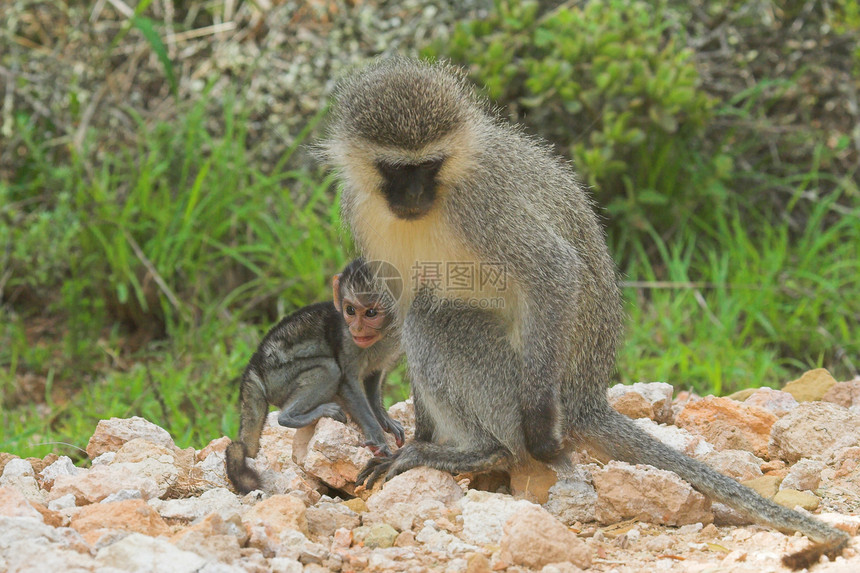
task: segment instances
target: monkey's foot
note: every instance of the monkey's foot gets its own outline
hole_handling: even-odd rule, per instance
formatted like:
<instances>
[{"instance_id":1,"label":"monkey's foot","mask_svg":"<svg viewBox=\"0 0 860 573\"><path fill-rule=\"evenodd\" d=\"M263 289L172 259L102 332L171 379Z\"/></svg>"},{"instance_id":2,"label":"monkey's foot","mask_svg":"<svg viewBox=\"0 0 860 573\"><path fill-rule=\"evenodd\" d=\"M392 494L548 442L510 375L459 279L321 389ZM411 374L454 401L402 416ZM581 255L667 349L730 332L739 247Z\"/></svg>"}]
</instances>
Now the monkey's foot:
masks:
<instances>
[{"instance_id":1,"label":"monkey's foot","mask_svg":"<svg viewBox=\"0 0 860 573\"><path fill-rule=\"evenodd\" d=\"M356 481L356 485L364 485L367 490L371 490L379 480L387 481L397 475L416 466L416 464L404 463L402 452L407 451L402 448L389 457L375 457L371 459L365 467L359 474Z\"/></svg>"}]
</instances>

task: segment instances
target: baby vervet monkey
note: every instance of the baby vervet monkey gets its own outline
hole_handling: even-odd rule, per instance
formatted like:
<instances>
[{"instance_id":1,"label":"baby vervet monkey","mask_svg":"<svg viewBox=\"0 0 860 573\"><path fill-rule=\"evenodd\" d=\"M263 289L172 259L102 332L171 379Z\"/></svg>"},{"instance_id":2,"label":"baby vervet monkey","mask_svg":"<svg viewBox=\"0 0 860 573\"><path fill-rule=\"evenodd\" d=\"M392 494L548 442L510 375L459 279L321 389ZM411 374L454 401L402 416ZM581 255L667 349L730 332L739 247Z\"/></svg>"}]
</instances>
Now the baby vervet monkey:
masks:
<instances>
[{"instance_id":1,"label":"baby vervet monkey","mask_svg":"<svg viewBox=\"0 0 860 573\"><path fill-rule=\"evenodd\" d=\"M391 455L383 431L392 432L399 447L405 442L403 426L389 417L382 403L381 389L386 373L400 357L399 334L393 315L393 296L374 281L373 268L358 257L332 278L333 301L314 304L302 308L283 319L267 333L249 362L241 380L239 437L226 449L226 467L228 476L237 490L245 493L259 488L259 475L247 464L246 457L256 457L259 450L260 437L270 405L282 407L278 420L281 425L295 428L304 427L325 416L346 423L345 411L359 424L367 440L366 444L378 457Z\"/></svg>"}]
</instances>

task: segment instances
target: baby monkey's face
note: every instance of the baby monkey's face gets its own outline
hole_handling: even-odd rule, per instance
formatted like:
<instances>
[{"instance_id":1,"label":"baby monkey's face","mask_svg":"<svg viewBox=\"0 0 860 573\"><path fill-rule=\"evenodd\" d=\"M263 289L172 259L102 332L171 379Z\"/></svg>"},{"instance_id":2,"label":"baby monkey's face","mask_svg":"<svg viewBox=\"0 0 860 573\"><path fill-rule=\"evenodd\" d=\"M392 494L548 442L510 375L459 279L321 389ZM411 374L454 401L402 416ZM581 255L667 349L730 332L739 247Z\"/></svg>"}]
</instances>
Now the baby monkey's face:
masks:
<instances>
[{"instance_id":1,"label":"baby monkey's face","mask_svg":"<svg viewBox=\"0 0 860 573\"><path fill-rule=\"evenodd\" d=\"M365 305L359 300L354 300L345 297L342 302L342 314L347 324L354 343L361 348L368 348L374 344L381 338L386 316L384 309L377 303L369 303Z\"/></svg>"}]
</instances>

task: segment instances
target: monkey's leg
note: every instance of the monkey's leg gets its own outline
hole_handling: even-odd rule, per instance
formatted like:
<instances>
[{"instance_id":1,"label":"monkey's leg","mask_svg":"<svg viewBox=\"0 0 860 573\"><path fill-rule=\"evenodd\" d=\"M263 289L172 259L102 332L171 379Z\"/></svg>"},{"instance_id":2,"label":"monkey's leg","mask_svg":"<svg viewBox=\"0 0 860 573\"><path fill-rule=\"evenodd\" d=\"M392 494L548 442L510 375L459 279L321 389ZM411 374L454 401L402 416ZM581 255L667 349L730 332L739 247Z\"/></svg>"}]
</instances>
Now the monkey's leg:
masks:
<instances>
[{"instance_id":1,"label":"monkey's leg","mask_svg":"<svg viewBox=\"0 0 860 573\"><path fill-rule=\"evenodd\" d=\"M651 437L639 428L628 418L611 409L607 405L600 414L574 429L574 434L584 439L613 458L636 464L647 464L676 473L704 494L737 510L758 523L765 524L787 533L798 531L820 544L784 558L784 564L796 569L807 567L824 554L832 558L839 555L848 542L849 535L809 516L782 506L761 496L751 489Z\"/></svg>"},{"instance_id":2,"label":"monkey's leg","mask_svg":"<svg viewBox=\"0 0 860 573\"><path fill-rule=\"evenodd\" d=\"M366 444L376 456L390 456L391 452L386 442L383 429L378 420L365 393L365 387L355 377L347 377L340 387L339 393L349 414L361 427L367 441Z\"/></svg>"},{"instance_id":3,"label":"monkey's leg","mask_svg":"<svg viewBox=\"0 0 860 573\"><path fill-rule=\"evenodd\" d=\"M231 442L225 453L226 461L226 470L229 478L238 491L246 493L259 488L259 477L256 472L249 467L246 461L246 457L254 458L258 454L260 443L260 437L268 410L268 403L257 372L249 368L243 376L240 388L240 414L239 435L237 440Z\"/></svg>"},{"instance_id":4,"label":"monkey's leg","mask_svg":"<svg viewBox=\"0 0 860 573\"><path fill-rule=\"evenodd\" d=\"M397 446L402 447L405 441L405 433L402 425L390 417L384 407L382 400L381 389L385 379L385 374L382 370L371 374L364 379L363 383L366 396L372 410L378 422L384 430L394 435Z\"/></svg>"},{"instance_id":5,"label":"monkey's leg","mask_svg":"<svg viewBox=\"0 0 860 573\"><path fill-rule=\"evenodd\" d=\"M339 388L341 376L340 368L333 359L326 359L318 362L316 366L311 367L298 374L293 382L295 389L291 392L289 401L283 407L278 416L278 421L280 425L288 427L299 428L309 425L322 417L329 417L345 424L347 419L340 406L332 401Z\"/></svg>"},{"instance_id":6,"label":"monkey's leg","mask_svg":"<svg viewBox=\"0 0 860 573\"><path fill-rule=\"evenodd\" d=\"M485 311L424 305L418 303L411 308L404 322L403 341L409 367L416 409L416 439L399 450L392 459L374 460L362 473L361 478L375 481L383 476L390 477L413 467L425 465L454 473L490 469L501 462L525 453L520 427L519 408L519 376L522 369L515 353L507 341L504 326L496 316Z\"/></svg>"}]
</instances>

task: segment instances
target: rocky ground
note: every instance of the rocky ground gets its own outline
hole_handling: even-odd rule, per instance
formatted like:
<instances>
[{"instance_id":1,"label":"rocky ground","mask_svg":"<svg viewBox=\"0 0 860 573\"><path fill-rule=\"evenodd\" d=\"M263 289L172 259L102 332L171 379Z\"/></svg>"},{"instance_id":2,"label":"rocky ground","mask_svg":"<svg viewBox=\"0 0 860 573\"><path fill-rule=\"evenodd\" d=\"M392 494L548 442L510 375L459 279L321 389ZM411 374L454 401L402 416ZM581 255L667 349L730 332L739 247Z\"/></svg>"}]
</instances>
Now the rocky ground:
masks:
<instances>
[{"instance_id":1,"label":"rocky ground","mask_svg":"<svg viewBox=\"0 0 860 573\"><path fill-rule=\"evenodd\" d=\"M328 419L298 431L280 427L270 415L256 464L264 489L241 497L232 491L224 472L224 450L230 439L220 437L201 450L177 448L166 431L141 418L100 421L88 445L91 468L76 468L68 457L22 458L0 453L0 571L292 572L353 571L544 571L708 571L749 572L782 571L780 556L806 546L808 540L749 525L728 507L711 503L672 473L613 461L601 463L584 451L578 454L578 478L560 482L546 468L524 467L505 473L455 476L424 468L412 469L371 492L354 486L355 475L370 457L357 429ZM817 369L779 391L763 388L724 398L673 395L671 386L660 383L617 386L609 391L614 407L637 419L643 429L753 487L782 504L802 508L856 536L860 522L860 380L837 382L825 371ZM815 566L821 572L860 571L857 538L841 557ZM393 405L391 415L412 428L411 404Z\"/></svg>"}]
</instances>

